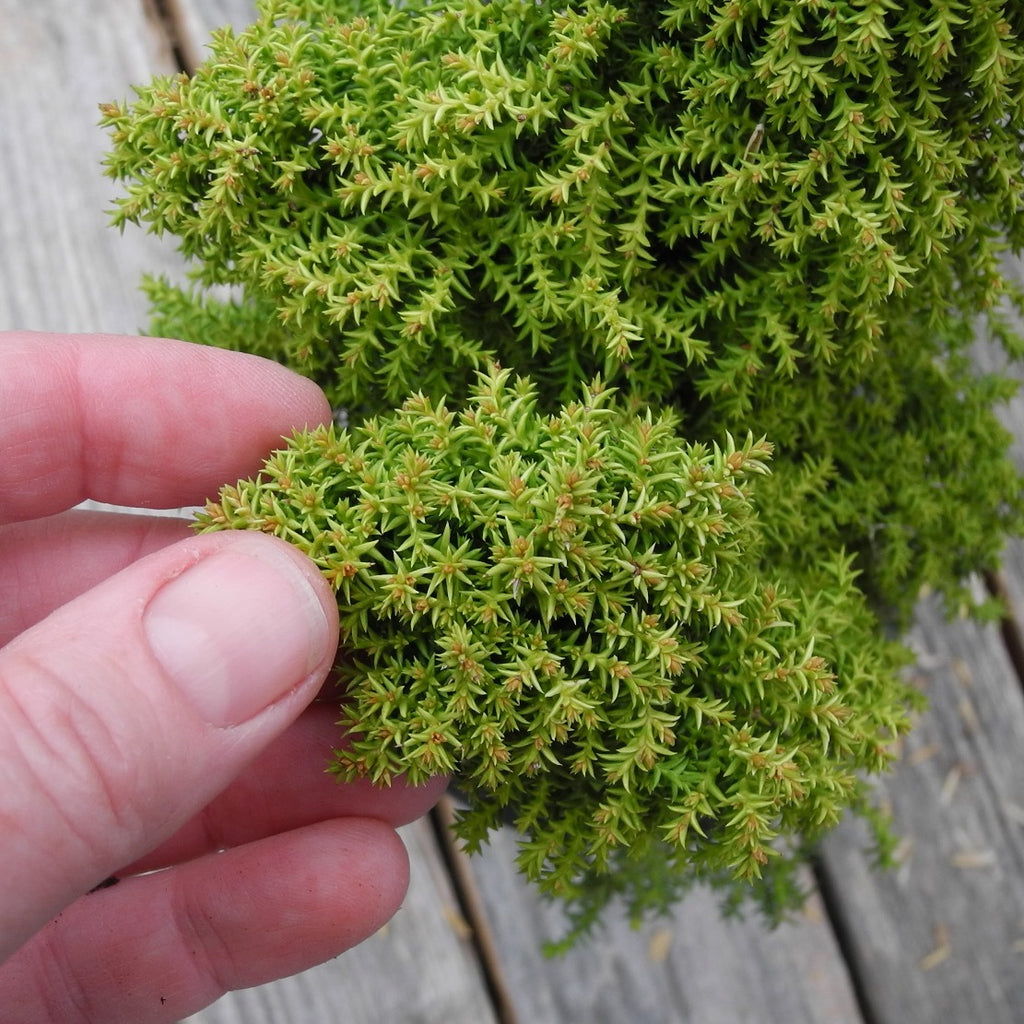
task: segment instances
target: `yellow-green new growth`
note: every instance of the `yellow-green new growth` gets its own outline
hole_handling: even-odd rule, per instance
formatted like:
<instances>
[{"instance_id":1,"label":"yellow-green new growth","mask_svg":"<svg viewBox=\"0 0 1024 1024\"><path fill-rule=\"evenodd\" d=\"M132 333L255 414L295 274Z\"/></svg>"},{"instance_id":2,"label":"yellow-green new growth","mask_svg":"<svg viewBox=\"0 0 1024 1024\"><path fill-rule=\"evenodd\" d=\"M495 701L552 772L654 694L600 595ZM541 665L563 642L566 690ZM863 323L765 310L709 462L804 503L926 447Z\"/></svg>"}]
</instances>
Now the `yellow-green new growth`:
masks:
<instances>
[{"instance_id":1,"label":"yellow-green new growth","mask_svg":"<svg viewBox=\"0 0 1024 1024\"><path fill-rule=\"evenodd\" d=\"M999 331L1000 252L1024 244L1024 10L1019 3L933 0L795 3L790 0L575 0L450 0L260 0L252 27L214 33L208 58L193 76L157 78L128 103L103 108L113 143L107 169L124 184L115 219L174 234L194 264L194 288L151 280L155 333L256 351L313 376L353 418L391 410L413 390L460 403L479 368L491 359L532 377L549 410L597 374L641 405L675 410L686 437L767 436L776 444L775 558L784 575L814 573L821 560L856 554L864 590L903 617L925 584L963 601L962 576L993 565L1005 536L1023 523L1020 480L1004 458L1007 442L990 410L1006 388L979 377L959 359L981 314ZM811 497L793 511L792 494L803 486ZM1017 353L1024 342L1002 333Z\"/></svg>"},{"instance_id":2,"label":"yellow-green new growth","mask_svg":"<svg viewBox=\"0 0 1024 1024\"><path fill-rule=\"evenodd\" d=\"M902 691L840 675L814 647L825 638L814 600L781 591L759 565L754 480L766 473L770 444L752 439L722 447L684 444L668 419L623 414L598 382L553 416L538 412L534 386L497 370L481 378L466 409L457 413L417 395L397 412L343 433L331 427L297 435L268 461L260 477L225 489L199 519L203 529L257 528L287 539L312 557L337 592L342 619L338 669L351 745L337 751L336 772L388 782L399 773L415 781L451 772L470 801L459 831L473 843L511 816L523 832L521 864L548 891L581 901L606 882L618 852L664 847L659 877L724 876L752 882L778 853L777 836L819 832L859 795L856 772L883 767L887 741L905 724ZM636 901L652 881L648 865L629 895Z\"/></svg>"},{"instance_id":3,"label":"yellow-green new growth","mask_svg":"<svg viewBox=\"0 0 1024 1024\"><path fill-rule=\"evenodd\" d=\"M338 757L341 774L455 771L471 802L459 828L474 843L506 815L523 830L522 867L549 892L565 895L579 929L616 893L634 909L662 908L694 879L759 879L751 890L773 912L793 894L792 855L772 856L774 836L813 838L849 804L871 814L855 778L884 764L886 741L904 725L899 653L880 624L905 623L923 586L941 589L952 608L970 601L964 577L994 566L1006 536L1024 531L1024 489L994 408L1014 389L1008 373L979 374L969 355L981 321L1013 358L1024 350L1000 307L1017 296L998 272L1002 252L1024 247L1024 5L998 0L629 0L402 0L259 0L252 27L216 33L196 74L159 78L103 112L113 142L107 171L125 185L114 219L175 235L194 269L190 288L150 280L155 332L269 355L316 379L352 423L377 415L349 433L297 437L258 480L226 492L207 523L277 531L318 560L340 594L349 722L363 737ZM477 370L493 362L530 378L538 392L493 375L473 390ZM596 392L557 411L596 376L618 389L614 405ZM762 474L763 446L726 438L771 438L772 474Z\"/></svg>"}]
</instances>

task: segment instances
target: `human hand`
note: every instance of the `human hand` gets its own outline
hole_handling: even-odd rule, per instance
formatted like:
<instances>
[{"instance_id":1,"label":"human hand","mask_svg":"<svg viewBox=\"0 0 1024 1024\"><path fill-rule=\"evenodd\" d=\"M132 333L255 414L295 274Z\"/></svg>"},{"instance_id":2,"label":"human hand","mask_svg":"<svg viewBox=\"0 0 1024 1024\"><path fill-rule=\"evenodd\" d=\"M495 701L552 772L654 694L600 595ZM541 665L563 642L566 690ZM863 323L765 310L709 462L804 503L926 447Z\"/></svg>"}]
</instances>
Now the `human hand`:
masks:
<instances>
[{"instance_id":1,"label":"human hand","mask_svg":"<svg viewBox=\"0 0 1024 1024\"><path fill-rule=\"evenodd\" d=\"M317 387L262 359L174 342L135 338L18 334L0 335L0 1022L175 1021L233 989L266 982L320 963L369 936L395 912L406 891L409 863L393 827L425 812L443 784L378 790L366 784L339 785L323 771L337 737L336 710L313 702L332 662L337 641L337 610L329 588L310 562L287 544L259 533L231 532L194 536L183 520L70 510L85 497L139 508L197 505L224 482L252 474L283 433L330 416ZM120 884L89 892L112 875Z\"/></svg>"}]
</instances>

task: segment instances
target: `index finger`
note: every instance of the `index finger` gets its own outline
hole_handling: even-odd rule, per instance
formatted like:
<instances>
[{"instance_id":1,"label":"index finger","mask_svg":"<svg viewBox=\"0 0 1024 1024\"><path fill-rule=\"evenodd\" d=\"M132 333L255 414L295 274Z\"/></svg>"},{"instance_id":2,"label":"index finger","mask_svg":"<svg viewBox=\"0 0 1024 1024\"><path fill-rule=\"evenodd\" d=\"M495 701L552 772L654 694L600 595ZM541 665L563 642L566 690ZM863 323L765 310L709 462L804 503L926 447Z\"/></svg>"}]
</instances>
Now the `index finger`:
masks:
<instances>
[{"instance_id":1,"label":"index finger","mask_svg":"<svg viewBox=\"0 0 1024 1024\"><path fill-rule=\"evenodd\" d=\"M327 422L331 408L317 385L272 362L254 356L165 339L108 335L71 335L13 332L0 335L0 524L47 515L72 507L87 498L140 508L171 508L201 503L226 482L255 473L268 453L295 429Z\"/></svg>"}]
</instances>

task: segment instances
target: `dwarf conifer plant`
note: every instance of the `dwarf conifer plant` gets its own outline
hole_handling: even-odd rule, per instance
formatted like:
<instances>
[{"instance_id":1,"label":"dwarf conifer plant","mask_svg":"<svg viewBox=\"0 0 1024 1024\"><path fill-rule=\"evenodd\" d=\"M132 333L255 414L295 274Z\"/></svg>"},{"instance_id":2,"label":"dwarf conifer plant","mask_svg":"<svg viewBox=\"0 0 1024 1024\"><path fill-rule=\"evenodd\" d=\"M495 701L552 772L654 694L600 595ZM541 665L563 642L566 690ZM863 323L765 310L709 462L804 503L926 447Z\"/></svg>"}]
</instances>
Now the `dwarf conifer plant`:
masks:
<instances>
[{"instance_id":1,"label":"dwarf conifer plant","mask_svg":"<svg viewBox=\"0 0 1024 1024\"><path fill-rule=\"evenodd\" d=\"M149 279L155 331L269 355L317 379L351 426L295 436L255 479L226 489L201 518L203 528L262 528L299 544L335 585L341 607L345 726L360 738L338 755L337 771L380 779L453 772L470 802L457 828L474 845L509 814L522 830L521 867L549 893L564 897L580 930L618 893L637 911L664 907L696 878L742 887L775 913L796 898L791 873L804 847L851 806L870 814L864 775L881 769L913 699L898 678L904 654L881 626L903 623L924 584L962 604L966 574L993 566L1006 534L1022 532L1021 483L993 408L1012 392L1008 380L973 372L967 355L980 317L1013 357L1022 349L999 313L1014 298L999 273L1000 255L1023 244L1024 10L995 0L677 0L605 2L264 0L249 30L216 32L202 68L140 88L134 103L103 108L113 142L108 171L126 184L115 218L174 234L195 266L190 287Z\"/></svg>"}]
</instances>

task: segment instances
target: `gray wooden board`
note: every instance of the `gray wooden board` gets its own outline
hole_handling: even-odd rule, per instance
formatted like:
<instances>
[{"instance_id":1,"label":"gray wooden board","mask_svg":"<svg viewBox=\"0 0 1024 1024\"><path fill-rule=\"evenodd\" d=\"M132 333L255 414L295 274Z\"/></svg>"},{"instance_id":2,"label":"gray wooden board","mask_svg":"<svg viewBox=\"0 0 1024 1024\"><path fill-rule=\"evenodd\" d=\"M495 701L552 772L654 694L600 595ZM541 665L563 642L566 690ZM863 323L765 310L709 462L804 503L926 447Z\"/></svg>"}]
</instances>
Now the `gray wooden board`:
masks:
<instances>
[{"instance_id":1,"label":"gray wooden board","mask_svg":"<svg viewBox=\"0 0 1024 1024\"><path fill-rule=\"evenodd\" d=\"M126 95L130 83L173 70L168 49L140 3L130 0L43 0L37 3L0 0L0 67L0 121L3 143L0 153L0 251L3 255L3 273L0 277L0 324L3 328L135 331L145 322L145 301L137 289L141 266L160 273L178 267L173 247L139 231L120 234L107 225L115 187L100 171L107 137L99 125L99 104Z\"/></svg>"},{"instance_id":2,"label":"gray wooden board","mask_svg":"<svg viewBox=\"0 0 1024 1024\"><path fill-rule=\"evenodd\" d=\"M254 21L255 3L251 0L170 0L170 10L178 27L178 34L186 63L193 68L207 56L206 48L210 31L225 26L231 26L237 33Z\"/></svg>"},{"instance_id":3,"label":"gray wooden board","mask_svg":"<svg viewBox=\"0 0 1024 1024\"><path fill-rule=\"evenodd\" d=\"M231 994L191 1020L195 1024L220 1024L286 1021L290 1024L307 1024L341 1017L353 1024L387 1021L429 1024L436 1022L486 1022L494 1019L470 937L459 915L451 883L443 867L429 826L424 821L404 831L413 867L408 904L387 929L334 963L250 991ZM210 30L226 24L242 30L252 19L254 5L248 0L179 0L170 7L176 17L179 43L189 63L202 59Z\"/></svg>"},{"instance_id":4,"label":"gray wooden board","mask_svg":"<svg viewBox=\"0 0 1024 1024\"><path fill-rule=\"evenodd\" d=\"M1013 436L1010 454L1018 468L1024 471L1024 366L1010 362L999 345L990 339L982 326L973 354L975 364L982 370L1012 377L1019 382L1018 392L1000 411L1000 419ZM1008 545L1004 560L1003 580L1010 603L1009 611L1017 623L1024 625L1024 542L1014 542ZM1009 257L1004 263L1002 270L1005 277L1016 287L1024 289L1024 259ZM1012 312L1007 315L1018 331L1024 336L1024 325L1017 314Z\"/></svg>"},{"instance_id":5,"label":"gray wooden board","mask_svg":"<svg viewBox=\"0 0 1024 1024\"><path fill-rule=\"evenodd\" d=\"M924 604L909 639L920 656L915 675L931 704L905 742L896 771L879 783L879 795L890 804L901 843L899 868L891 872L874 872L865 832L854 823L845 823L826 841L824 865L837 921L845 928L871 1019L879 1024L928 1024L941 1020L1010 1024L1024 1020L1024 809L1024 697L995 627L964 621L949 624L931 603Z\"/></svg>"},{"instance_id":6,"label":"gray wooden board","mask_svg":"<svg viewBox=\"0 0 1024 1024\"><path fill-rule=\"evenodd\" d=\"M516 835L509 829L495 834L486 850L469 861L485 909L516 1020L533 1024L655 1024L861 1024L862 1020L836 941L818 898L812 895L801 918L771 931L755 918L723 920L717 897L703 889L692 892L669 917L653 919L636 930L622 913L612 909L592 939L557 958L545 958L540 944L564 935L564 920L558 907L541 899L515 870Z\"/></svg>"},{"instance_id":7,"label":"gray wooden board","mask_svg":"<svg viewBox=\"0 0 1024 1024\"><path fill-rule=\"evenodd\" d=\"M116 189L102 174L101 164L108 140L98 125L98 103L130 96L131 85L175 68L160 22L148 16L143 0L0 0L0 60L5 72L0 88L0 197L4 213L0 219L0 329L135 332L146 323L145 300L137 288L141 272L182 273L173 245L131 228L122 236L109 225L109 208ZM360 1022L397 1021L478 1024L492 1019L485 988L466 935L460 930L454 897L429 825L424 822L403 831L412 858L412 883L403 909L389 928L362 948L304 976L225 999L194 1019L205 1024L240 1020L311 1024L333 1019Z\"/></svg>"}]
</instances>

